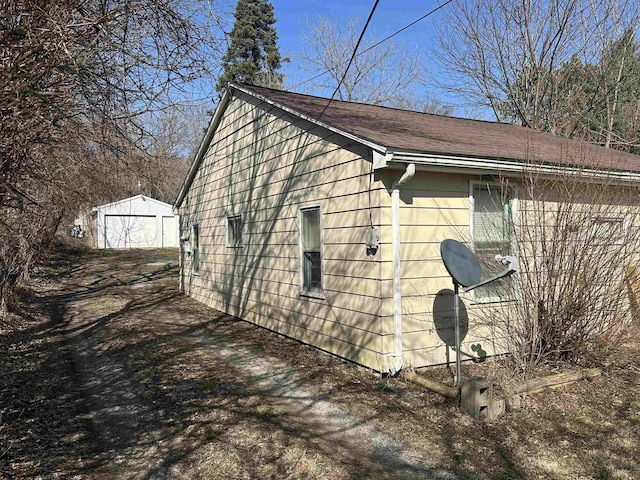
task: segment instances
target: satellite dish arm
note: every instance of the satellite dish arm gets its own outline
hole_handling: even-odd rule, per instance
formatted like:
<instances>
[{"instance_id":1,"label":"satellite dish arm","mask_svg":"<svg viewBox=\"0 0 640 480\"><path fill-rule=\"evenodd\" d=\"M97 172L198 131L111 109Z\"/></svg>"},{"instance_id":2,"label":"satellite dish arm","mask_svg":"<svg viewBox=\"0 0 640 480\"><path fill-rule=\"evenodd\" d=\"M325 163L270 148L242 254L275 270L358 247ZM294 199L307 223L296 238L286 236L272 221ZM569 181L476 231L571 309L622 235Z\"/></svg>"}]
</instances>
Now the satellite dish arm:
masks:
<instances>
[{"instance_id":1,"label":"satellite dish arm","mask_svg":"<svg viewBox=\"0 0 640 480\"><path fill-rule=\"evenodd\" d=\"M507 255L507 256L496 255L496 261L508 266L503 272L502 272L495 276L470 286L462 288L463 292L468 292L477 288L485 285L495 281L499 279L507 277L519 271L519 265L517 257Z\"/></svg>"}]
</instances>

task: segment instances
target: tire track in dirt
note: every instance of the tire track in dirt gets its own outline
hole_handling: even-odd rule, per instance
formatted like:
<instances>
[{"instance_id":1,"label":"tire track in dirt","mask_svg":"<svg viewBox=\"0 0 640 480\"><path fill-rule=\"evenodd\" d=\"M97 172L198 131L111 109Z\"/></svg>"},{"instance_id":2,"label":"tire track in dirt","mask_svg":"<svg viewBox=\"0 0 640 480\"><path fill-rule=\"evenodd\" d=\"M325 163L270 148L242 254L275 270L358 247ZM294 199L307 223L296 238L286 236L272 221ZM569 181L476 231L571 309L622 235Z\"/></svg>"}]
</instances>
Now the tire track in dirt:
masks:
<instances>
[{"instance_id":1,"label":"tire track in dirt","mask_svg":"<svg viewBox=\"0 0 640 480\"><path fill-rule=\"evenodd\" d=\"M320 443L324 452L335 452L335 460L345 463L354 461L368 472L384 472L385 477L409 479L456 479L460 477L444 469L431 465L411 448L385 434L374 426L372 419L359 418L331 401L301 372L273 358L266 357L253 348L233 339L210 334L200 329L195 333L185 334L180 337L191 344L207 365L207 356L213 365L222 362L239 375L237 381L258 397L269 398L269 409L278 413L282 424L278 427L295 432L312 446ZM127 368L126 359L113 357L103 343L102 333L111 319L126 311L145 295L138 282L147 282L149 275L128 273L110 273L112 283L104 288L101 295L111 295L111 307L100 315L92 309L89 317L84 309L96 296L87 299L81 292L91 284L91 277L73 285L76 295L71 295L63 307L67 341L81 382L85 390L91 417L103 446L115 464L111 474L121 478L180 478L165 458L172 453L152 443L143 446L137 445L149 429L147 424L158 417L152 406L136 392L137 386ZM164 306L170 316L170 304ZM124 275L128 275L127 282L121 281Z\"/></svg>"},{"instance_id":2,"label":"tire track in dirt","mask_svg":"<svg viewBox=\"0 0 640 480\"><path fill-rule=\"evenodd\" d=\"M244 373L243 383L250 385L251 390L268 394L273 408L287 411L286 420L287 427L297 431L305 431L308 435L339 446L364 463L397 474L400 478L446 480L461 478L446 470L430 465L407 446L401 444L373 426L370 421L352 416L349 412L302 385L309 383L308 379L288 366L277 361L260 355L251 349L235 343L223 343L206 335L192 336L190 340L196 343L209 354L222 359L236 371Z\"/></svg>"}]
</instances>

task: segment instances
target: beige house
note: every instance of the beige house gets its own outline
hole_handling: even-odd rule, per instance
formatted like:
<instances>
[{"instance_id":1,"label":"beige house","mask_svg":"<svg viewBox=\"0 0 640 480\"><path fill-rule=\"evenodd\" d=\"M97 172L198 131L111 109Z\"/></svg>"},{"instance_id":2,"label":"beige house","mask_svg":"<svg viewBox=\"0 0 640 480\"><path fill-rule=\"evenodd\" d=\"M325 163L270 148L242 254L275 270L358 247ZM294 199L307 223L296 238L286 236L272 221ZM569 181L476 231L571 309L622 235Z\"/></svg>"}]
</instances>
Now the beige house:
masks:
<instances>
[{"instance_id":1,"label":"beige house","mask_svg":"<svg viewBox=\"0 0 640 480\"><path fill-rule=\"evenodd\" d=\"M340 101L233 83L220 103L175 204L180 221L182 291L202 303L382 372L396 372L402 367L440 364L455 359L452 343L452 282L440 258L439 243L448 237L468 242L480 258L509 251L508 229L494 226L519 209L517 190L505 198L497 182L500 178L519 175L533 161L545 172L586 167L575 160L578 149L590 165L605 166L608 173L623 182L640 180L640 157L554 137L517 126L433 115ZM474 327L475 312L509 300L499 285L463 295L464 337L460 354L466 359L498 353L491 330Z\"/></svg>"}]
</instances>

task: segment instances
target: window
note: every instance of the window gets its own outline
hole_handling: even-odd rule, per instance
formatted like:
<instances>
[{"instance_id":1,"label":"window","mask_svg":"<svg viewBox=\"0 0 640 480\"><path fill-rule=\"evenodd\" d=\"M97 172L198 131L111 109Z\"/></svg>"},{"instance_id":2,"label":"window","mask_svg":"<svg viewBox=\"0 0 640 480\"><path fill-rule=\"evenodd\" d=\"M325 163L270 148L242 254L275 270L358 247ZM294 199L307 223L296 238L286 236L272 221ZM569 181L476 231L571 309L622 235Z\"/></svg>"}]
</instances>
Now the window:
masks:
<instances>
[{"instance_id":1,"label":"window","mask_svg":"<svg viewBox=\"0 0 640 480\"><path fill-rule=\"evenodd\" d=\"M199 225L195 223L192 227L192 273L197 275L199 272Z\"/></svg>"},{"instance_id":2,"label":"window","mask_svg":"<svg viewBox=\"0 0 640 480\"><path fill-rule=\"evenodd\" d=\"M242 239L243 219L241 214L239 215L235 215L227 216L226 243L227 247L237 248L242 247Z\"/></svg>"},{"instance_id":3,"label":"window","mask_svg":"<svg viewBox=\"0 0 640 480\"><path fill-rule=\"evenodd\" d=\"M300 230L301 282L301 294L323 298L322 244L321 214L320 207L314 207L300 208Z\"/></svg>"},{"instance_id":4,"label":"window","mask_svg":"<svg viewBox=\"0 0 640 480\"><path fill-rule=\"evenodd\" d=\"M623 217L597 217L592 219L594 242L595 246L616 245L622 245L625 243L626 233L625 223Z\"/></svg>"},{"instance_id":5,"label":"window","mask_svg":"<svg viewBox=\"0 0 640 480\"><path fill-rule=\"evenodd\" d=\"M513 250L512 239L512 209L515 202L512 189L506 189L499 184L486 182L478 183L473 182L471 186L471 206L472 214L471 223L472 229L471 233L474 252L479 260L483 273L483 279L493 276L502 271L504 266L495 261L495 254L511 255ZM479 301L496 301L507 299L508 278L504 278L474 290L475 299Z\"/></svg>"}]
</instances>

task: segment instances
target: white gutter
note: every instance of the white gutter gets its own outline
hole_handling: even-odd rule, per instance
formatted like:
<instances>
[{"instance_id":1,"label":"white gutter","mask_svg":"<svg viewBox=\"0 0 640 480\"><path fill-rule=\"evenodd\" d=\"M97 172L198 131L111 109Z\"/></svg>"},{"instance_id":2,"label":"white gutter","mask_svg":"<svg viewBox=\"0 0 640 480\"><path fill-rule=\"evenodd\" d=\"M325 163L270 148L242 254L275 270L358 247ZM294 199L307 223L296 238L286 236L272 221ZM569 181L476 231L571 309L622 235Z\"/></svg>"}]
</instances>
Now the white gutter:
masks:
<instances>
[{"instance_id":1,"label":"white gutter","mask_svg":"<svg viewBox=\"0 0 640 480\"><path fill-rule=\"evenodd\" d=\"M395 353L393 354L394 362L389 369L389 374L396 375L403 367L402 317L401 269L401 261L400 248L401 244L400 235L400 186L410 180L415 175L416 167L414 163L410 163L406 168L405 172L397 181L392 184L392 234L393 268L394 331L395 349Z\"/></svg>"},{"instance_id":2,"label":"white gutter","mask_svg":"<svg viewBox=\"0 0 640 480\"><path fill-rule=\"evenodd\" d=\"M410 152L393 152L393 162L416 163L436 171L452 172L457 169L466 173L483 173L487 172L509 174L533 173L547 175L556 175L560 174L578 175L583 178L616 180L622 182L640 182L640 173L634 172L587 168L578 168L570 166L554 165L546 165L538 163L530 163L507 160L496 160L473 157L463 157L446 155L414 153ZM377 168L385 168L385 163Z\"/></svg>"}]
</instances>

